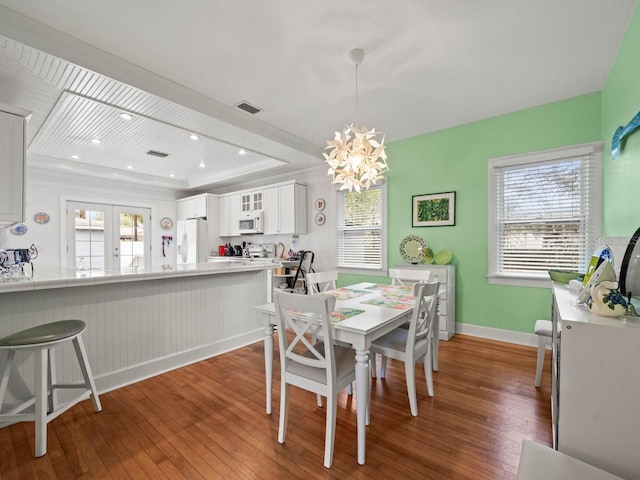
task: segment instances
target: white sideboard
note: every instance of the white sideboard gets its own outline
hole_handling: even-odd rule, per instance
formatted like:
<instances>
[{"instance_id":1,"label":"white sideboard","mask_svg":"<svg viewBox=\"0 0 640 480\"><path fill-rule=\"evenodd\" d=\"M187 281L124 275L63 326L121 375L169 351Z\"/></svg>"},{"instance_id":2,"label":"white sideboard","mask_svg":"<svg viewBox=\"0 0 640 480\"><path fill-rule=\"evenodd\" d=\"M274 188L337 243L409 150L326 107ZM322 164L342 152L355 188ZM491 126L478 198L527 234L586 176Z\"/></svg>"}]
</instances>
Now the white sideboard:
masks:
<instances>
[{"instance_id":1,"label":"white sideboard","mask_svg":"<svg viewBox=\"0 0 640 480\"><path fill-rule=\"evenodd\" d=\"M400 264L395 266L401 268L412 268L424 270L431 272L431 278L436 278L440 281L439 292L439 312L438 310L440 329L440 340L448 340L455 335L456 315L456 289L455 266L451 265Z\"/></svg>"},{"instance_id":2,"label":"white sideboard","mask_svg":"<svg viewBox=\"0 0 640 480\"><path fill-rule=\"evenodd\" d=\"M555 443L559 451L626 479L640 479L640 318L613 318L594 315L583 305L576 304L576 295L563 285L554 284L553 289L554 300L553 321L561 323L561 334L555 336L553 347L552 378L552 412Z\"/></svg>"}]
</instances>

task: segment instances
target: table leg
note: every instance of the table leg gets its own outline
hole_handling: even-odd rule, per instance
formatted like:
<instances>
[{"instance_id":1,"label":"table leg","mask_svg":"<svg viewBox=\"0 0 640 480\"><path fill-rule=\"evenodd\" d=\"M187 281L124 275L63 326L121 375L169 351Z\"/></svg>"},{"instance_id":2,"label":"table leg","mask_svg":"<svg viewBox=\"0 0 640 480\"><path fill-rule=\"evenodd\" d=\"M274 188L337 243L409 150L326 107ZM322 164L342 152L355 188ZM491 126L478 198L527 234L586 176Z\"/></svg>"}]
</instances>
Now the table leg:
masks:
<instances>
[{"instance_id":1,"label":"table leg","mask_svg":"<svg viewBox=\"0 0 640 480\"><path fill-rule=\"evenodd\" d=\"M273 337L274 329L273 325L269 323L265 328L264 346L265 364L266 406L266 414L272 414L272 387L273 365L274 342Z\"/></svg>"},{"instance_id":2,"label":"table leg","mask_svg":"<svg viewBox=\"0 0 640 480\"><path fill-rule=\"evenodd\" d=\"M433 340L432 349L432 371L438 371L438 363L439 347L440 325L439 316L436 311L436 314L434 320L432 330L433 334L432 336Z\"/></svg>"},{"instance_id":3,"label":"table leg","mask_svg":"<svg viewBox=\"0 0 640 480\"><path fill-rule=\"evenodd\" d=\"M366 426L368 422L369 373L369 352L366 350L356 350L355 358L356 362L355 372L356 376L357 412L357 435L358 463L362 466L365 462L366 430Z\"/></svg>"}]
</instances>

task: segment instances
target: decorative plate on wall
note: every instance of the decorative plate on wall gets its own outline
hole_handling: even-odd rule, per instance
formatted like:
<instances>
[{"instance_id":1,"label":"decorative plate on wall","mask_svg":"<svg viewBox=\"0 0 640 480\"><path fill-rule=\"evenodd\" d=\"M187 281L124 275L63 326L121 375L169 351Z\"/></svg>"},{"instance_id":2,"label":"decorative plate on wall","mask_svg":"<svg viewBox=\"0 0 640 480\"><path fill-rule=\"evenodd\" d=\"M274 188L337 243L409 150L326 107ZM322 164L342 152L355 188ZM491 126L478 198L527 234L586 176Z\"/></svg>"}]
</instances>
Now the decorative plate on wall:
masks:
<instances>
[{"instance_id":1,"label":"decorative plate on wall","mask_svg":"<svg viewBox=\"0 0 640 480\"><path fill-rule=\"evenodd\" d=\"M11 233L15 235L23 235L28 231L27 226L23 223L19 223L14 225L10 228Z\"/></svg>"},{"instance_id":2,"label":"decorative plate on wall","mask_svg":"<svg viewBox=\"0 0 640 480\"><path fill-rule=\"evenodd\" d=\"M41 224L45 224L49 222L50 218L49 214L48 214L44 212L39 212L35 214L33 218L36 223Z\"/></svg>"},{"instance_id":3,"label":"decorative plate on wall","mask_svg":"<svg viewBox=\"0 0 640 480\"><path fill-rule=\"evenodd\" d=\"M166 217L165 217L161 219L160 224L163 229L168 230L172 228L173 226L173 222L170 218Z\"/></svg>"},{"instance_id":4,"label":"decorative plate on wall","mask_svg":"<svg viewBox=\"0 0 640 480\"><path fill-rule=\"evenodd\" d=\"M325 207L326 204L324 199L320 198L319 198L315 200L315 209L318 211L322 211Z\"/></svg>"},{"instance_id":5,"label":"decorative plate on wall","mask_svg":"<svg viewBox=\"0 0 640 480\"><path fill-rule=\"evenodd\" d=\"M422 261L424 250L428 247L425 241L420 236L414 235L408 235L401 240L400 247L400 252L404 260L412 264L416 264Z\"/></svg>"},{"instance_id":6,"label":"decorative plate on wall","mask_svg":"<svg viewBox=\"0 0 640 480\"><path fill-rule=\"evenodd\" d=\"M318 225L323 225L325 222L326 218L324 214L322 213L317 213L315 216L315 223Z\"/></svg>"}]
</instances>

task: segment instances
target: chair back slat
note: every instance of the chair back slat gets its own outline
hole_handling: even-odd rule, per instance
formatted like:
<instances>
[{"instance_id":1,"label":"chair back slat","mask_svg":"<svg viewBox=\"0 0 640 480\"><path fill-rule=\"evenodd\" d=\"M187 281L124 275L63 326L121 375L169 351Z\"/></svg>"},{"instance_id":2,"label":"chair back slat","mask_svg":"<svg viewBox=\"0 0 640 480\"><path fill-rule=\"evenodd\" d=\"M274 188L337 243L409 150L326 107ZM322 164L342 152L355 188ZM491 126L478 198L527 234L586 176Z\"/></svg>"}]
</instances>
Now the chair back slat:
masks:
<instances>
[{"instance_id":1,"label":"chair back slat","mask_svg":"<svg viewBox=\"0 0 640 480\"><path fill-rule=\"evenodd\" d=\"M303 295L277 291L274 295L280 350L281 362L285 363L294 362L307 366L326 370L329 379L335 373L335 359L333 353L333 338L330 320L330 314L335 308L336 297L328 295ZM319 349L310 342L309 337L314 334L321 335L324 339L323 348ZM293 332L293 339L289 340L288 331Z\"/></svg>"},{"instance_id":2,"label":"chair back slat","mask_svg":"<svg viewBox=\"0 0 640 480\"><path fill-rule=\"evenodd\" d=\"M330 271L309 273L307 276L308 283L310 286L309 293L315 294L335 289L338 276L338 270L332 270Z\"/></svg>"},{"instance_id":3,"label":"chair back slat","mask_svg":"<svg viewBox=\"0 0 640 480\"><path fill-rule=\"evenodd\" d=\"M428 283L419 282L414 285L414 293L415 299L414 308L408 331L406 351L412 351L429 340L432 324L437 311L439 282L436 280Z\"/></svg>"},{"instance_id":4,"label":"chair back slat","mask_svg":"<svg viewBox=\"0 0 640 480\"><path fill-rule=\"evenodd\" d=\"M403 286L407 285L412 285L417 282L428 282L431 277L431 272L427 270L408 268L393 268L388 271L393 285L399 285Z\"/></svg>"}]
</instances>

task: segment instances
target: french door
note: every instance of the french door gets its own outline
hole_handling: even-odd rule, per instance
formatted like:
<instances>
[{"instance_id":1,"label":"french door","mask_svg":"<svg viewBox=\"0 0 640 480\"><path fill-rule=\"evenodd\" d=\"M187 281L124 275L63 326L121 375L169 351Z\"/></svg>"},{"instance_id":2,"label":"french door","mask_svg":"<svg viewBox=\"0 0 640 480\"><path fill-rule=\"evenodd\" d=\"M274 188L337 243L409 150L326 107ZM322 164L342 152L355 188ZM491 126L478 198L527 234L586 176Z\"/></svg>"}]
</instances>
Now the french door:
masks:
<instances>
[{"instance_id":1,"label":"french door","mask_svg":"<svg viewBox=\"0 0 640 480\"><path fill-rule=\"evenodd\" d=\"M78 270L101 270L106 269L123 273L148 269L151 265L149 234L150 221L150 209L126 206L71 201L67 203L67 265Z\"/></svg>"}]
</instances>

